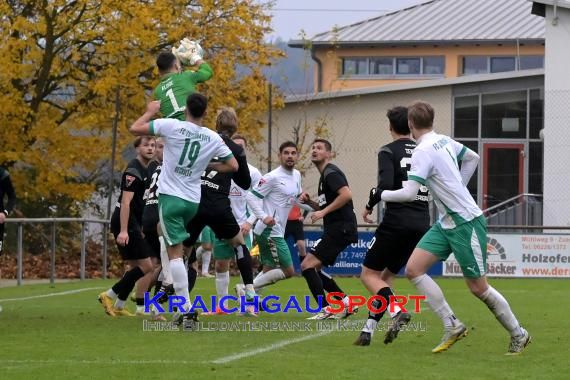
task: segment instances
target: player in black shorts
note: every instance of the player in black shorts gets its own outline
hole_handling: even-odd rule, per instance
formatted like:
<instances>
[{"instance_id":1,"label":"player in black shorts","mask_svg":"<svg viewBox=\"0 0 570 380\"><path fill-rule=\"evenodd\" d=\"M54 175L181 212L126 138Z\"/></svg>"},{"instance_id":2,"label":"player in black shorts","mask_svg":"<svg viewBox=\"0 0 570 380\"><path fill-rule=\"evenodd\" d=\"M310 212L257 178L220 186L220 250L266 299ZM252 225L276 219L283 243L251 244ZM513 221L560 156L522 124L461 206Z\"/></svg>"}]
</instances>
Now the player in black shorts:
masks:
<instances>
[{"instance_id":1,"label":"player in black shorts","mask_svg":"<svg viewBox=\"0 0 570 380\"><path fill-rule=\"evenodd\" d=\"M115 237L118 249L123 259L128 263L130 268L116 284L109 290L100 294L98 298L104 308L106 313L112 316L132 316L134 315L124 308L125 303L136 282L152 270L152 264L150 258L152 250L142 233L142 218L145 202L144 198L148 183L148 165L154 156L155 146L155 137L142 136L135 139L134 146L137 152L137 157L130 162L122 175L121 186L121 192L111 219L111 231ZM141 284L137 290L137 299L144 298L144 293L148 288L148 282ZM116 298L116 304L112 304Z\"/></svg>"},{"instance_id":2,"label":"player in black shorts","mask_svg":"<svg viewBox=\"0 0 570 380\"><path fill-rule=\"evenodd\" d=\"M157 274L156 271L160 272L156 285L154 294L162 292L165 294L157 301L161 303L168 301L168 295L174 295L174 289L172 283L172 278L169 272L168 261L168 257L162 236L159 236L158 229L159 220L158 209L158 179L161 172L163 158L164 140L160 136L156 140L155 159L149 163L148 170L150 177L148 191L147 189L146 201L143 213L142 222L144 237L150 246L152 250L151 260L155 269L153 281Z\"/></svg>"},{"instance_id":3,"label":"player in black shorts","mask_svg":"<svg viewBox=\"0 0 570 380\"><path fill-rule=\"evenodd\" d=\"M322 310L310 319L328 319L335 315L327 311L328 303L325 298L325 287L328 292L338 292L343 294L343 302L348 306L348 299L345 294L331 277L320 275L322 266L332 266L339 254L349 245L357 241L357 223L353 208L352 195L345 175L338 167L331 163L332 155L332 146L329 141L322 139L315 139L312 145L311 159L321 174L318 187L318 202L311 201L307 193L301 194L300 201L307 204L317 211L310 215L313 223L320 219L324 221L323 235L301 263L302 273L317 303L322 298ZM348 316L346 306L341 315L337 315L336 318Z\"/></svg>"},{"instance_id":4,"label":"player in black shorts","mask_svg":"<svg viewBox=\"0 0 570 380\"><path fill-rule=\"evenodd\" d=\"M385 298L388 311L389 296L393 295L391 288L395 276L406 264L416 245L429 228L428 190L425 186L421 186L415 201L408 203L386 203L386 208L383 219L376 231L364 260L361 276L361 280L371 294L375 294ZM387 112L390 128L390 132L394 141L382 147L378 155L379 182L377 187L371 189L368 202L362 215L366 223L373 223L369 218L375 205L379 202L382 191L402 189L403 183L408 180L407 173L410 168L412 152L416 145L410 137L406 107L395 107ZM366 346L370 344L372 335L377 325L384 313L370 313L367 322L354 345ZM391 343L397 336L400 327L410 321L410 314L395 310L392 314L392 323L386 333L384 343Z\"/></svg>"},{"instance_id":5,"label":"player in black shorts","mask_svg":"<svg viewBox=\"0 0 570 380\"><path fill-rule=\"evenodd\" d=\"M210 164L202 176L201 197L200 204L196 215L188 225L187 230L190 236L184 243L184 247L190 247L194 245L202 230L205 226L209 226L215 234L217 239L226 240L233 248L239 270L245 285L246 297L251 300L255 295L253 283L252 260L239 226L232 212L229 194L232 179L240 188L249 189L251 184L250 174L244 149L230 138L236 133L238 126L238 120L234 110L230 108L223 108L218 114L216 121L216 129L237 160L239 165L238 171L234 173L217 173L215 164ZM190 275L196 275L195 271L189 271L189 283L193 282Z\"/></svg>"}]
</instances>

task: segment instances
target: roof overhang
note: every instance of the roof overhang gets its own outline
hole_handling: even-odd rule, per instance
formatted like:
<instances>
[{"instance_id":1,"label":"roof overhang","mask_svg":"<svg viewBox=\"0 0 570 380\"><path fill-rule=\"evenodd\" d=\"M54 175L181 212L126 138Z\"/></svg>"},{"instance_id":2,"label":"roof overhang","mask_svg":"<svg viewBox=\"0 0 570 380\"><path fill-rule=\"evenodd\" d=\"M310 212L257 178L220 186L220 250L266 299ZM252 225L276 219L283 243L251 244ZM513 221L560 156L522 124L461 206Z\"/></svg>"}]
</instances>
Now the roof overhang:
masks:
<instances>
[{"instance_id":1,"label":"roof overhang","mask_svg":"<svg viewBox=\"0 0 570 380\"><path fill-rule=\"evenodd\" d=\"M406 41L334 41L335 42L327 41L295 40L290 40L287 45L292 48L317 49L317 48L338 47L344 48L355 47L375 47L398 46L424 46L435 45L439 46L444 45L512 45L520 44L533 45L540 45L545 43L545 39L518 39L490 40L483 40L476 39L472 40L428 40Z\"/></svg>"},{"instance_id":2,"label":"roof overhang","mask_svg":"<svg viewBox=\"0 0 570 380\"><path fill-rule=\"evenodd\" d=\"M380 93L387 93L397 91L402 91L464 84L529 77L543 76L545 72L544 69L535 69L531 70L526 70L488 74L481 74L448 78L436 79L431 79L402 84L387 85L331 92L322 92L314 94L298 95L290 95L285 98L285 103L290 104L311 101L330 99L353 96L359 96Z\"/></svg>"}]
</instances>

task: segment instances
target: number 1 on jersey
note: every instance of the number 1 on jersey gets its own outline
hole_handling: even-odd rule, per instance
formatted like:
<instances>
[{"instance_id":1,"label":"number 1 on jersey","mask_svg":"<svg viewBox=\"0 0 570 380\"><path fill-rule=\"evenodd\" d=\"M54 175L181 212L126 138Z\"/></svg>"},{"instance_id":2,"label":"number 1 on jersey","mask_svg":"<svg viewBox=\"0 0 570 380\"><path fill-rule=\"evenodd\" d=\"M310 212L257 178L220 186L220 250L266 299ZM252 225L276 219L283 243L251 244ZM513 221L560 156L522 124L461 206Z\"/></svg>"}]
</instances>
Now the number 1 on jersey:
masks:
<instances>
[{"instance_id":1,"label":"number 1 on jersey","mask_svg":"<svg viewBox=\"0 0 570 380\"><path fill-rule=\"evenodd\" d=\"M184 111L184 108L181 108L178 104L176 99L172 88L170 88L166 93L170 100L175 113L177 112Z\"/></svg>"}]
</instances>

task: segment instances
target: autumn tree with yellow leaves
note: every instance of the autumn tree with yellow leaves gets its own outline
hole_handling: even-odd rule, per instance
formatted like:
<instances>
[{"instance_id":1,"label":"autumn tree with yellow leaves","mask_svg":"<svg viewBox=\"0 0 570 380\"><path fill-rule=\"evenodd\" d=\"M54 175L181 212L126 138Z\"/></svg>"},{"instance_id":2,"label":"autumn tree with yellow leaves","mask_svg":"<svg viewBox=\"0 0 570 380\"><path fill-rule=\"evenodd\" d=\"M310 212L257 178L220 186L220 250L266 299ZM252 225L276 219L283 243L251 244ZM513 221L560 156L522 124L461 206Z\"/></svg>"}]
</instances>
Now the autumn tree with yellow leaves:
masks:
<instances>
[{"instance_id":1,"label":"autumn tree with yellow leaves","mask_svg":"<svg viewBox=\"0 0 570 380\"><path fill-rule=\"evenodd\" d=\"M126 129L143 110L158 79L155 64L156 55L186 37L199 41L206 52L205 58L214 69L214 77L200 88L211 100L211 110L223 105L236 107L240 118L240 129L253 141L260 141L260 130L267 101L267 83L260 70L283 53L263 42L264 35L270 31L267 5L249 0L159 1L151 0L3 0L0 4L0 164L10 170L21 204L40 204L28 216L45 215L47 205L61 203L63 199L67 205L79 204L89 198L95 189L97 179L102 178L111 153L112 122L115 115L115 95L118 87L120 96L118 148L125 147L132 138ZM124 163L119 160L115 169L120 171Z\"/></svg>"}]
</instances>

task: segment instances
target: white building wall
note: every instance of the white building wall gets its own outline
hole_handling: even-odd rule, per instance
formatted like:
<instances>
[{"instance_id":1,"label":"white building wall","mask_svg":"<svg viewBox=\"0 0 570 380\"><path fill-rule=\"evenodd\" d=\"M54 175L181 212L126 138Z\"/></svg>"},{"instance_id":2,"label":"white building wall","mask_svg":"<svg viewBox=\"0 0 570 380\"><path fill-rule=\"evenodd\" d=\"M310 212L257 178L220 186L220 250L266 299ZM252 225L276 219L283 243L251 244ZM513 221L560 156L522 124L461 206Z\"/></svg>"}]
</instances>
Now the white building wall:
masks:
<instances>
[{"instance_id":1,"label":"white building wall","mask_svg":"<svg viewBox=\"0 0 570 380\"><path fill-rule=\"evenodd\" d=\"M558 7L557 12L557 20L553 20L553 6L547 6L546 11L545 90L544 169L544 225L565 226L570 225L570 170L569 166L570 158L570 73L568 67L570 60L570 9Z\"/></svg>"},{"instance_id":2,"label":"white building wall","mask_svg":"<svg viewBox=\"0 0 570 380\"><path fill-rule=\"evenodd\" d=\"M377 157L380 147L392 141L386 116L387 109L400 105L407 106L417 100L427 101L435 108L435 128L438 133L450 135L452 128L451 123L452 105L451 86L439 86L439 87L394 91L357 96L351 96L312 101L307 103L287 103L285 107L274 113L274 119L272 144L273 156L273 169L278 165L277 155L278 147L282 142L292 139L294 126L307 124L313 128L326 120L326 129L331 134L327 137L331 142L336 155L334 161L345 173L353 194L354 204L359 223L363 223L360 214L367 200L370 187L377 185ZM309 148L314 135L310 132L306 137L302 149L303 155L299 167L303 173L303 188L312 196L316 196L319 177L317 169L310 163ZM253 155L247 155L249 159L263 171L267 170L267 163L254 160ZM263 149L267 146L265 142L257 147ZM262 131L263 135L267 137L267 131Z\"/></svg>"}]
</instances>

